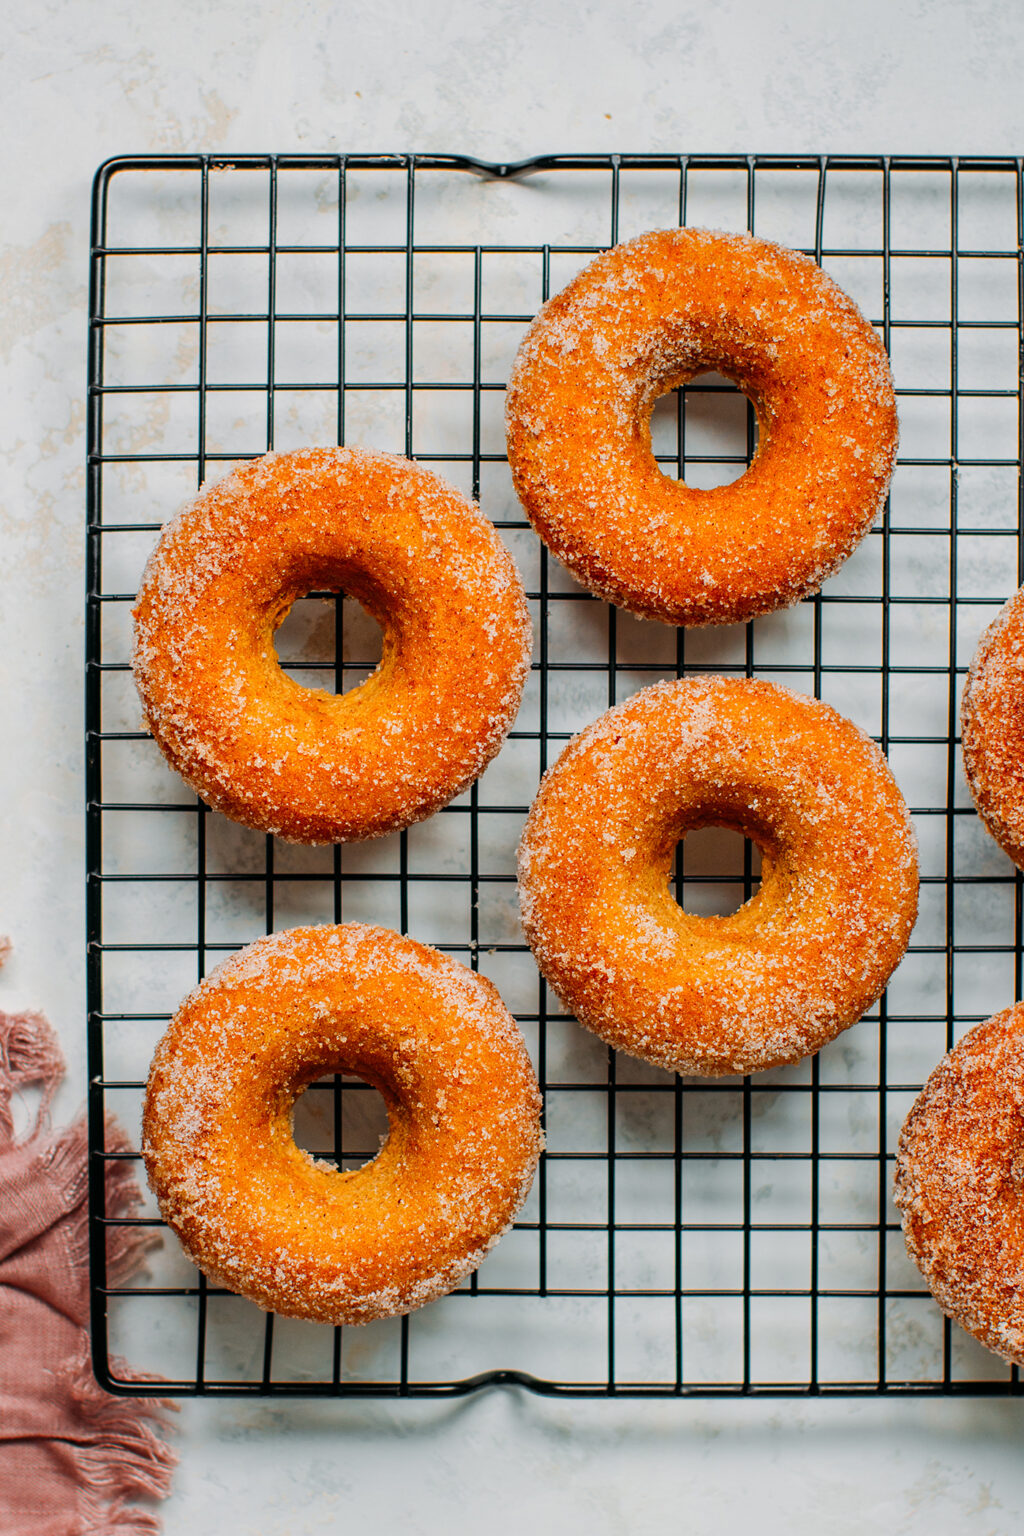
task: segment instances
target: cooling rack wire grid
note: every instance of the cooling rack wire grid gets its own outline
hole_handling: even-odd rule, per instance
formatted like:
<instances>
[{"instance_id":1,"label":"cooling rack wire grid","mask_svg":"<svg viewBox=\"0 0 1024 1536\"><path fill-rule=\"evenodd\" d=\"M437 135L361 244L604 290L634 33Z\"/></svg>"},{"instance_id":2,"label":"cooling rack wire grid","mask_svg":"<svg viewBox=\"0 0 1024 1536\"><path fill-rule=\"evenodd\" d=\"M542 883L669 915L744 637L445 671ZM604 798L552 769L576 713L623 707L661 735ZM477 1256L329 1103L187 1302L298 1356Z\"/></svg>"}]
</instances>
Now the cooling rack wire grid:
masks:
<instances>
[{"instance_id":1,"label":"cooling rack wire grid","mask_svg":"<svg viewBox=\"0 0 1024 1536\"><path fill-rule=\"evenodd\" d=\"M114 1392L146 1391L121 1379L114 1356L169 1377L168 1394L442 1395L500 1380L571 1395L1019 1393L1019 1375L944 1320L905 1255L890 1186L898 1128L924 1077L967 1027L1021 997L1021 877L978 824L959 764L957 700L980 631L1021 579L1022 160L882 157L568 156L497 166L452 156L122 157L95 179L90 322L87 621L87 884L94 1352L99 1379ZM544 1087L548 1150L522 1217L461 1291L409 1317L345 1331L273 1317L205 1282L168 1233L141 1281L118 1287L106 1279L103 1115L112 1111L137 1138L143 1083L154 1046L179 1000L223 956L265 932L305 922L359 920L405 930L490 975L521 1023ZM681 1080L612 1052L558 1011L522 941L515 898L514 847L540 775L571 734L644 684L685 672L763 676L826 699L878 739L912 808L922 859L921 915L908 954L878 1007L814 1059L751 1079ZM167 767L144 730L128 667L131 599L160 525L203 481L270 449L337 441L410 454L479 500L517 560L533 609L537 647L523 708L504 750L471 790L430 821L374 843L315 849L280 844L210 813ZM687 631L641 622L584 594L540 546L510 488L502 423L504 382L523 330L541 304L601 249L644 230L681 223L755 232L813 254L875 323L892 356L901 416L900 459L884 518L818 597L745 626ZM706 375L657 403L653 441L665 473L705 487L735 479L756 446L753 408L725 379ZM314 594L296 604L276 640L283 664L305 683L343 690L366 676L380 652L376 626L340 595ZM373 1154L384 1123L377 1094L339 1077L310 1089L297 1106L299 1143L348 1167ZM710 830L687 838L678 859L676 894L695 912L731 911L757 884L750 843ZM139 1221L161 1225L150 1196Z\"/></svg>"}]
</instances>

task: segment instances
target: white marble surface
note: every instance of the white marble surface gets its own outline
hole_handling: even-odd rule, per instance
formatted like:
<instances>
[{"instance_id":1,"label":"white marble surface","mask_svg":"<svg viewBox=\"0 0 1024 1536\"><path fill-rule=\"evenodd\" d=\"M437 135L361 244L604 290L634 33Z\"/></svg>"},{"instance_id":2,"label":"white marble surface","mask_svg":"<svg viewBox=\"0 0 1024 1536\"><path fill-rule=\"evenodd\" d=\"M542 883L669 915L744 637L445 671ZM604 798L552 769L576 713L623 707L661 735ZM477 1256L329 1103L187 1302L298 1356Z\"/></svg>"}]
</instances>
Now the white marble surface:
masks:
<instances>
[{"instance_id":1,"label":"white marble surface","mask_svg":"<svg viewBox=\"0 0 1024 1536\"><path fill-rule=\"evenodd\" d=\"M0 872L0 924L17 946L0 980L0 1005L43 1007L60 1028L70 1067L58 1114L73 1113L84 1083L83 848L81 717L86 269L89 179L101 159L130 150L456 150L493 158L578 149L1009 152L1024 149L1024 30L1010 1L820 4L642 0L629 8L562 0L376 4L184 4L73 2L7 9L0 100L7 151L0 270L2 516L7 575L1 611L5 748L0 760L4 855ZM675 1529L780 1532L1012 1532L1024 1514L1023 1403L964 1402L664 1404L547 1402L505 1391L453 1405L184 1403L179 1423L180 1467L164 1516L168 1536L233 1529L268 1536L349 1528L359 1522L421 1534L475 1528L604 1533Z\"/></svg>"}]
</instances>

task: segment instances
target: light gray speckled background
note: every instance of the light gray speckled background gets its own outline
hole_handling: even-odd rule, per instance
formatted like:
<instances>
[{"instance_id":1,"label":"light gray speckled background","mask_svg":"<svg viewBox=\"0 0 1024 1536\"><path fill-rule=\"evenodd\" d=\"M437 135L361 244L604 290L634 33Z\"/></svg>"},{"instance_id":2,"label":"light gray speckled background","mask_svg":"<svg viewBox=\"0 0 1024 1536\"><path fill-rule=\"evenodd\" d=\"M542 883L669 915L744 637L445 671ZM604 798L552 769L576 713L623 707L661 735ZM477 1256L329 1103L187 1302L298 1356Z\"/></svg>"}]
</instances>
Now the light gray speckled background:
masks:
<instances>
[{"instance_id":1,"label":"light gray speckled background","mask_svg":"<svg viewBox=\"0 0 1024 1536\"><path fill-rule=\"evenodd\" d=\"M1018 152L1024 148L1024 19L1010 0L865 0L861 3L637 0L629 8L591 0L453 0L441 3L301 0L288 4L75 0L25 7L6 0L0 98L5 152L0 302L2 514L7 577L1 610L5 739L0 774L4 821L0 923L18 946L0 981L0 1004L45 1007L65 1040L71 1075L57 1113L73 1111L83 1084L81 623L86 269L89 182L97 163L116 152L177 150L422 149L505 157L566 150L694 150ZM168 1536L234 1531L276 1536L364 1527L420 1534L467 1530L563 1532L816 1532L1011 1533L1024 1517L1023 1404L930 1402L785 1404L559 1404L498 1392L456 1405L184 1404L180 1424L181 1466L164 1516Z\"/></svg>"}]
</instances>

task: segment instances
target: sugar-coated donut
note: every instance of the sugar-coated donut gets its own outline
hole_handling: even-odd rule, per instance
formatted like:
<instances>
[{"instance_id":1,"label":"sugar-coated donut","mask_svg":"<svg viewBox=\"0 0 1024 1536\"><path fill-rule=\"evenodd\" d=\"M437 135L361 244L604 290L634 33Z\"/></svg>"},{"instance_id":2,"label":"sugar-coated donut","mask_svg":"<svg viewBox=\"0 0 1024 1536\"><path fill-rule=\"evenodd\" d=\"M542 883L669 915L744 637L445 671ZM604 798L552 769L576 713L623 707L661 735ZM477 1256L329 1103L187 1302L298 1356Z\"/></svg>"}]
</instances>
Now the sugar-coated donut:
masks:
<instances>
[{"instance_id":1,"label":"sugar-coated donut","mask_svg":"<svg viewBox=\"0 0 1024 1536\"><path fill-rule=\"evenodd\" d=\"M688 1074L715 1075L761 1071L817 1051L874 1003L905 950L917 910L916 846L904 801L877 746L830 706L763 681L710 677L654 684L610 711L572 741L542 781L520 847L520 894L525 931L538 965L566 1008L613 1046L660 1066ZM701 917L683 911L668 888L675 844L689 831L711 825L731 828L755 841L762 850L761 889L732 915Z\"/></svg>"},{"instance_id":2,"label":"sugar-coated donut","mask_svg":"<svg viewBox=\"0 0 1024 1536\"><path fill-rule=\"evenodd\" d=\"M467 787L496 752L515 718L529 664L531 627L521 582L493 526L451 486L413 462L366 450L320 448L265 456L208 487L166 527L145 572L135 609L134 672L149 727L169 762L210 805L244 824L302 843L345 841L383 835L428 816ZM383 655L376 672L343 696L299 685L280 668L272 636L297 597L317 589L343 590L358 599L383 628Z\"/></svg>"},{"instance_id":3,"label":"sugar-coated donut","mask_svg":"<svg viewBox=\"0 0 1024 1536\"><path fill-rule=\"evenodd\" d=\"M907 1248L943 1311L995 1353L1024 1366L1024 1004L1019 1003L970 1030L934 1070L907 1117L899 1139L894 1198L901 1211Z\"/></svg>"},{"instance_id":4,"label":"sugar-coated donut","mask_svg":"<svg viewBox=\"0 0 1024 1536\"><path fill-rule=\"evenodd\" d=\"M963 759L969 788L984 825L1015 864L1024 869L1024 587L1006 602L981 638L971 666L962 701L961 716Z\"/></svg>"},{"instance_id":5,"label":"sugar-coated donut","mask_svg":"<svg viewBox=\"0 0 1024 1536\"><path fill-rule=\"evenodd\" d=\"M819 587L854 549L883 505L896 454L897 428L894 392L885 348L854 302L807 256L759 239L698 229L673 229L645 234L601 255L540 310L518 352L507 392L508 455L517 494L541 537L587 589L644 616L684 625L737 622L794 602ZM657 397L705 370L718 370L735 381L756 406L760 431L757 453L747 472L730 485L701 490L665 476L651 453L650 413Z\"/></svg>"},{"instance_id":6,"label":"sugar-coated donut","mask_svg":"<svg viewBox=\"0 0 1024 1536\"><path fill-rule=\"evenodd\" d=\"M293 929L262 938L221 965L183 1002L154 1055L144 1108L143 1156L162 1213L193 1261L213 1280L278 1313L329 1323L360 1323L409 1311L453 1289L476 1267L513 1218L529 1188L540 1151L539 1092L524 1042L491 982L437 951L387 930L350 925ZM298 1149L291 1131L292 1104L307 1084L333 1071L355 1074L378 1088L387 1105L390 1131L377 1157L358 1170L341 1172Z\"/></svg>"}]
</instances>

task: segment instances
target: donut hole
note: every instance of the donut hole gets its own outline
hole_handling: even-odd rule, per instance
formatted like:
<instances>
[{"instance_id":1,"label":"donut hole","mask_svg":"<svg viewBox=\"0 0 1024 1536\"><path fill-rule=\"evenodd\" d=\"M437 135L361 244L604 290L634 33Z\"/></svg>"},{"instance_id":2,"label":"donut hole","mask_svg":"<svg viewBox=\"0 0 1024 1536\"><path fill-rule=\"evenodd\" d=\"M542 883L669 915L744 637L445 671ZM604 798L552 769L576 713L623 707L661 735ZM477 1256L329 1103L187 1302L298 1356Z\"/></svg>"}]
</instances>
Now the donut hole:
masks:
<instances>
[{"instance_id":1,"label":"donut hole","mask_svg":"<svg viewBox=\"0 0 1024 1536\"><path fill-rule=\"evenodd\" d=\"M345 693L357 687L377 669L383 650L383 632L379 623L358 600L338 592L303 596L295 601L274 634L274 646L278 661L286 673L302 686L338 693Z\"/></svg>"},{"instance_id":2,"label":"donut hole","mask_svg":"<svg viewBox=\"0 0 1024 1536\"><path fill-rule=\"evenodd\" d=\"M322 1078L307 1086L296 1100L293 1109L293 1137L298 1148L312 1158L346 1171L362 1167L377 1156L389 1134L389 1123L384 1098L374 1086L353 1075L339 1074Z\"/></svg>"},{"instance_id":3,"label":"donut hole","mask_svg":"<svg viewBox=\"0 0 1024 1536\"><path fill-rule=\"evenodd\" d=\"M675 898L684 911L694 916L727 916L739 910L760 888L761 850L756 842L733 829L719 826L709 826L689 831L677 846L674 872L671 884Z\"/></svg>"},{"instance_id":4,"label":"donut hole","mask_svg":"<svg viewBox=\"0 0 1024 1536\"><path fill-rule=\"evenodd\" d=\"M746 472L757 448L759 427L755 406L734 381L716 372L704 372L657 397L651 415L651 438L653 451L665 478L683 480L691 489L709 489L734 483Z\"/></svg>"}]
</instances>

